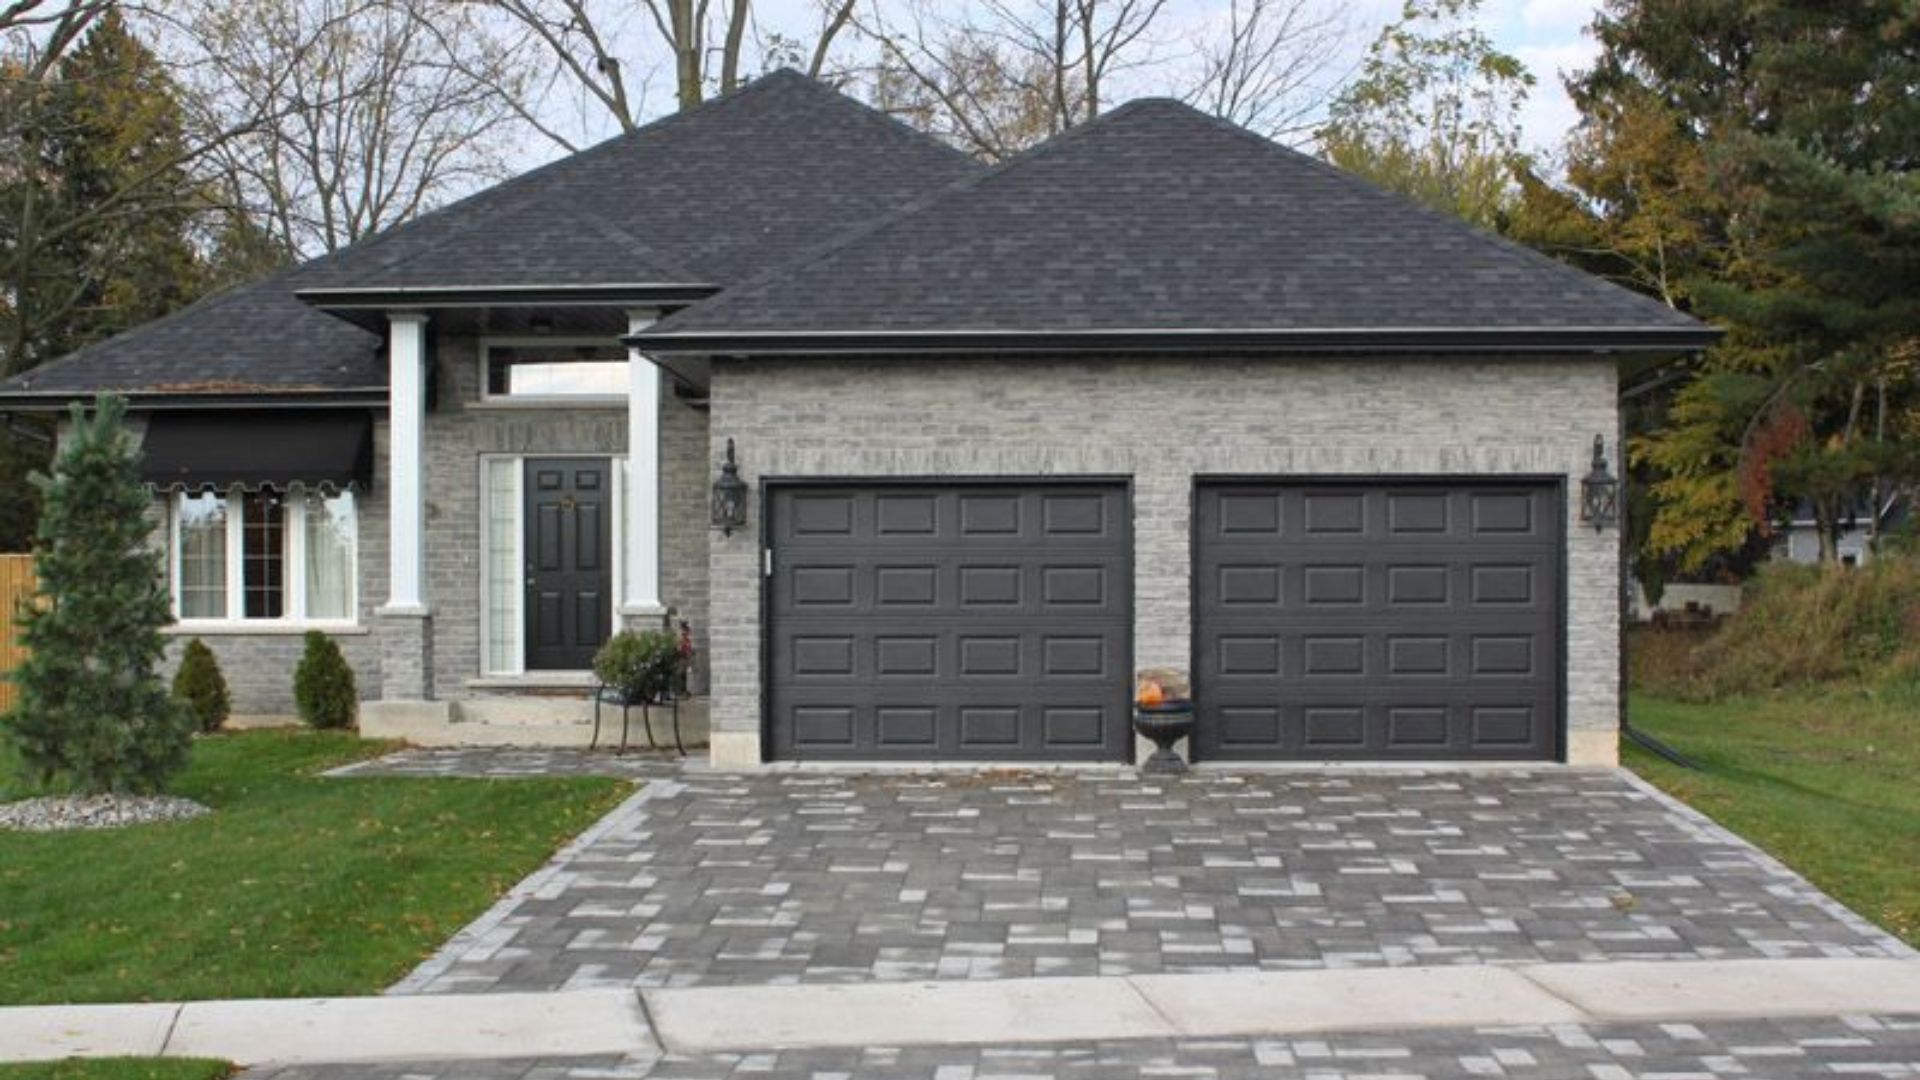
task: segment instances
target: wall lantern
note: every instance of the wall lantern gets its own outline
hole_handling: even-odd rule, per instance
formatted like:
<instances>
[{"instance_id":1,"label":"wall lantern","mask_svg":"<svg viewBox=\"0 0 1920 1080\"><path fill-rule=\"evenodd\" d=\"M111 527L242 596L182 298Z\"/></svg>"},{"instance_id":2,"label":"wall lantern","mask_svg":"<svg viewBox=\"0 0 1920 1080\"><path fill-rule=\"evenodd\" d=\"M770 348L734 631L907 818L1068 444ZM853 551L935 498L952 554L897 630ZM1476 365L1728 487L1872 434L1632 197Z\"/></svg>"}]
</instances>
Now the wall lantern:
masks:
<instances>
[{"instance_id":1,"label":"wall lantern","mask_svg":"<svg viewBox=\"0 0 1920 1080\"><path fill-rule=\"evenodd\" d=\"M1612 526L1618 521L1619 507L1619 481L1610 473L1602 437L1596 434L1593 444L1593 454L1590 470L1581 482L1581 521L1591 525L1598 532Z\"/></svg>"},{"instance_id":2,"label":"wall lantern","mask_svg":"<svg viewBox=\"0 0 1920 1080\"><path fill-rule=\"evenodd\" d=\"M712 486L711 524L729 538L733 531L743 527L746 521L748 489L746 483L741 479L736 459L734 440L729 438L726 445L726 457L719 476Z\"/></svg>"}]
</instances>

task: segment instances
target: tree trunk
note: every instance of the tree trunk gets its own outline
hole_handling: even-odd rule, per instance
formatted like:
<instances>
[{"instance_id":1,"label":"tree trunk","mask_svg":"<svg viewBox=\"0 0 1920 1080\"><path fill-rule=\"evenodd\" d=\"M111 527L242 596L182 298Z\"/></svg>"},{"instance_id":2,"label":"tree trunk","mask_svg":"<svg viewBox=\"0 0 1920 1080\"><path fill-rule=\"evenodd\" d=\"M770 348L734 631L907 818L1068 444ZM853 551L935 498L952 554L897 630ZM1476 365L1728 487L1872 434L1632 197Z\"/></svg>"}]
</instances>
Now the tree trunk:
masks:
<instances>
[{"instance_id":1,"label":"tree trunk","mask_svg":"<svg viewBox=\"0 0 1920 1080\"><path fill-rule=\"evenodd\" d=\"M675 59L678 108L683 111L693 108L703 101L702 72L702 29L699 25L694 0L668 0L673 51Z\"/></svg>"},{"instance_id":2,"label":"tree trunk","mask_svg":"<svg viewBox=\"0 0 1920 1080\"><path fill-rule=\"evenodd\" d=\"M1838 542L1838 508L1828 499L1814 499L1813 503L1818 537L1818 563L1825 568L1839 564Z\"/></svg>"}]
</instances>

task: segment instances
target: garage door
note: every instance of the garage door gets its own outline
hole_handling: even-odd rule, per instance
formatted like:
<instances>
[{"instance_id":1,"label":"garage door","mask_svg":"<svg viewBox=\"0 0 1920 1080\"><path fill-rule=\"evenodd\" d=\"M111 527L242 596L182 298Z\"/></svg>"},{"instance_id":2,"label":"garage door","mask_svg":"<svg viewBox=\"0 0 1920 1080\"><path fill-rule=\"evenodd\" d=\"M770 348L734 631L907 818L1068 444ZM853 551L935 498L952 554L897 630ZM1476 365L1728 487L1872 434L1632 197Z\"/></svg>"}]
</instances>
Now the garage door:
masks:
<instances>
[{"instance_id":1,"label":"garage door","mask_svg":"<svg viewBox=\"0 0 1920 1080\"><path fill-rule=\"evenodd\" d=\"M1558 485L1458 482L1373 484L1273 482L1207 484L1198 491L1195 559L1197 754L1212 759L1265 760L1382 759L1550 759L1559 750L1562 497Z\"/></svg>"},{"instance_id":2,"label":"garage door","mask_svg":"<svg viewBox=\"0 0 1920 1080\"><path fill-rule=\"evenodd\" d=\"M785 759L934 760L1121 760L1127 754L1130 656L1130 531L1126 492L1120 484L787 485L770 489L768 532L772 539L768 646L770 739L774 756Z\"/></svg>"}]
</instances>

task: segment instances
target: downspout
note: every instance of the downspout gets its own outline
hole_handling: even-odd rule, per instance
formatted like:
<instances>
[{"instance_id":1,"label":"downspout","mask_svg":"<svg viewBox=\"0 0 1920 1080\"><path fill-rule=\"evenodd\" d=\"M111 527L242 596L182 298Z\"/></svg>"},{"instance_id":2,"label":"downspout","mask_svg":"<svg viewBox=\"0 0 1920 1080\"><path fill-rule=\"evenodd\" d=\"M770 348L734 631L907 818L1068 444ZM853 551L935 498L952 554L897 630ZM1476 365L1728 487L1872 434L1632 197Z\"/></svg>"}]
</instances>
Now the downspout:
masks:
<instances>
[{"instance_id":1,"label":"downspout","mask_svg":"<svg viewBox=\"0 0 1920 1080\"><path fill-rule=\"evenodd\" d=\"M1632 724L1629 711L1628 642L1634 580L1629 542L1632 500L1627 493L1632 481L1626 446L1626 406L1629 401L1677 380L1678 374L1670 372L1635 386L1622 389L1619 393L1616 423L1616 444L1620 453L1621 496L1618 501L1618 560L1620 571L1618 595L1618 722L1622 735L1644 749L1680 767L1694 771L1703 771L1699 765L1672 747Z\"/></svg>"}]
</instances>

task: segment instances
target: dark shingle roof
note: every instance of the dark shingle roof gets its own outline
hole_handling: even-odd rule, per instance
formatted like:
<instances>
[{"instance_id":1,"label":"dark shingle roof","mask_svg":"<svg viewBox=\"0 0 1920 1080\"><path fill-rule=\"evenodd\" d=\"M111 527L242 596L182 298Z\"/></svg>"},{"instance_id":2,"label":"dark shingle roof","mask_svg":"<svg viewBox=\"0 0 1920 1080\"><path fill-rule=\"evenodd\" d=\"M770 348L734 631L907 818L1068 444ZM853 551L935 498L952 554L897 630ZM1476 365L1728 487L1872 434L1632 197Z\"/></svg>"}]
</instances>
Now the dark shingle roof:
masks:
<instances>
[{"instance_id":1,"label":"dark shingle roof","mask_svg":"<svg viewBox=\"0 0 1920 1080\"><path fill-rule=\"evenodd\" d=\"M978 173L980 166L952 149L803 75L781 70L729 95L517 178L361 245L302 283L302 288L399 288L466 285L727 284L760 272L910 199Z\"/></svg>"},{"instance_id":2,"label":"dark shingle roof","mask_svg":"<svg viewBox=\"0 0 1920 1080\"><path fill-rule=\"evenodd\" d=\"M108 391L151 394L333 392L385 388L386 375L379 337L301 302L296 294L314 290L479 286L550 286L727 283L758 273L836 234L981 170L971 159L822 84L791 72L775 72L731 94L529 172L327 257L218 296L0 383L0 405Z\"/></svg>"},{"instance_id":3,"label":"dark shingle roof","mask_svg":"<svg viewBox=\"0 0 1920 1080\"><path fill-rule=\"evenodd\" d=\"M649 327L639 338L660 351L894 351L919 347L964 349L1090 341L1101 344L1236 341L1249 348L1286 339L1354 348L1415 347L1449 339L1458 347L1500 347L1523 340L1676 346L1683 339L1710 340L1711 331L1683 314L1375 187L1351 175L1173 101L1143 99L967 181Z\"/></svg>"},{"instance_id":4,"label":"dark shingle roof","mask_svg":"<svg viewBox=\"0 0 1920 1080\"><path fill-rule=\"evenodd\" d=\"M384 392L388 375L379 337L308 306L293 296L299 269L210 296L189 307L0 382L0 404L24 404L39 396L57 400L109 391L126 394L203 395L300 394L366 390Z\"/></svg>"}]
</instances>

